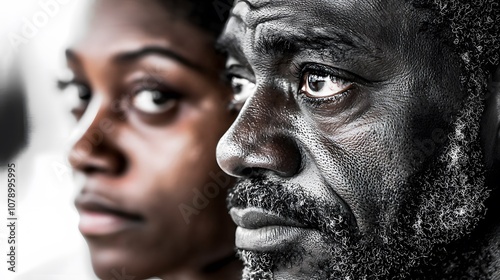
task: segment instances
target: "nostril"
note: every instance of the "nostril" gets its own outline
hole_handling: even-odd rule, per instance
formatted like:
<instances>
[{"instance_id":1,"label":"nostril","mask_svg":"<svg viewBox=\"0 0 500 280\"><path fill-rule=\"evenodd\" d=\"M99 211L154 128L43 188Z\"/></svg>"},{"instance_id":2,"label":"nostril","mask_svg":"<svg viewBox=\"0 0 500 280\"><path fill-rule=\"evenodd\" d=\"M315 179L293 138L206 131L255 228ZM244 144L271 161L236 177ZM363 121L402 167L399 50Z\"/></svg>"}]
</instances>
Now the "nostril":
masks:
<instances>
[{"instance_id":1,"label":"nostril","mask_svg":"<svg viewBox=\"0 0 500 280\"><path fill-rule=\"evenodd\" d=\"M247 177L253 175L255 171L255 168L246 166L245 165L243 160L238 160L234 159L231 161L224 161L225 164L222 169L227 173L232 176L237 177Z\"/></svg>"},{"instance_id":2,"label":"nostril","mask_svg":"<svg viewBox=\"0 0 500 280\"><path fill-rule=\"evenodd\" d=\"M237 173L244 177L250 177L256 173L256 168L243 168Z\"/></svg>"},{"instance_id":3,"label":"nostril","mask_svg":"<svg viewBox=\"0 0 500 280\"><path fill-rule=\"evenodd\" d=\"M248 178L256 178L264 176L270 172L275 172L275 171L264 168L256 167L251 167L242 169L239 174L241 177ZM281 176L283 174L277 174Z\"/></svg>"}]
</instances>

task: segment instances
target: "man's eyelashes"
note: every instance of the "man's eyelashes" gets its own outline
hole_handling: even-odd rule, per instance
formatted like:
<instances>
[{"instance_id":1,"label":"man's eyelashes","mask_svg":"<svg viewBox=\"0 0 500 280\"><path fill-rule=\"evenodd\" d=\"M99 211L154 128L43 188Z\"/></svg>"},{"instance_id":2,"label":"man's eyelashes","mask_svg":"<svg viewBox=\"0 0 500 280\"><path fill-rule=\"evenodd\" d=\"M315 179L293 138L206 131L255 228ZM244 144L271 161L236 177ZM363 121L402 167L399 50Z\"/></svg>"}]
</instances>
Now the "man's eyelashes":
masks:
<instances>
[{"instance_id":1,"label":"man's eyelashes","mask_svg":"<svg viewBox=\"0 0 500 280\"><path fill-rule=\"evenodd\" d=\"M331 74L324 71L320 71L312 69L303 71L299 88L299 93L305 95L310 98L326 98L341 94L349 90L354 86L353 82L347 80Z\"/></svg>"},{"instance_id":2,"label":"man's eyelashes","mask_svg":"<svg viewBox=\"0 0 500 280\"><path fill-rule=\"evenodd\" d=\"M225 74L231 86L233 94L232 95L232 100L230 106L233 109L240 110L248 98L254 93L256 85L252 80L236 75L232 74Z\"/></svg>"}]
</instances>

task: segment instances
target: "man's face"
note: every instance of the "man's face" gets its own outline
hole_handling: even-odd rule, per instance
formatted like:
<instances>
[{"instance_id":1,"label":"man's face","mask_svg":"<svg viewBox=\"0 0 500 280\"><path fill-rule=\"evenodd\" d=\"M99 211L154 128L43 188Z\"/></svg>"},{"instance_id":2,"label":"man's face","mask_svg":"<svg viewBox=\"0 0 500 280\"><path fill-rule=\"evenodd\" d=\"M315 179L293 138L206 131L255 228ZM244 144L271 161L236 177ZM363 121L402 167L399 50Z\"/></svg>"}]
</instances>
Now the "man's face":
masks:
<instances>
[{"instance_id":1,"label":"man's face","mask_svg":"<svg viewBox=\"0 0 500 280\"><path fill-rule=\"evenodd\" d=\"M237 120L219 143L218 160L223 170L242 179L228 199L232 217L237 225L236 244L246 264L244 279L360 279L365 276L385 278L403 276L438 244L445 244L460 238L474 226L484 195L481 181L475 181L474 173L481 170L481 157L476 140L478 116L473 115L477 101L467 99L461 86L459 61L445 45L425 29L427 11L420 11L405 1L350 0L334 1L255 1L238 1L221 41L231 54L226 66L238 96L249 96Z\"/></svg>"}]
</instances>

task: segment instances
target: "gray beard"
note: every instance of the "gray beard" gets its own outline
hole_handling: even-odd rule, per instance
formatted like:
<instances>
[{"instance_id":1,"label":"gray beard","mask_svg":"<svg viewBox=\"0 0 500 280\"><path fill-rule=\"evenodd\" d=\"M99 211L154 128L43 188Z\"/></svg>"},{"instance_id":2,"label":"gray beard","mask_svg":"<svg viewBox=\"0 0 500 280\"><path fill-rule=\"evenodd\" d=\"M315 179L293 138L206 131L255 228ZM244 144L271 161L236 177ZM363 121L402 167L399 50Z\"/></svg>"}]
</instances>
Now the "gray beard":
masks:
<instances>
[{"instance_id":1,"label":"gray beard","mask_svg":"<svg viewBox=\"0 0 500 280\"><path fill-rule=\"evenodd\" d=\"M469 235L485 215L485 204L489 191L485 184L483 160L479 138L479 126L482 109L481 100L477 96L468 98L464 107L453 124L453 129L444 148L424 169L401 187L412 192L401 205L399 216L391 226L369 234L361 234L347 225L348 217L338 217L342 211L327 201L312 199L297 186L292 186L287 182L258 177L242 180L232 189L228 198L229 207L259 207L299 221L305 225L322 233L324 251L314 253L298 247L291 248L279 252L265 253L240 250L239 254L244 263L243 280L274 279L273 271L282 270L307 262L314 275L307 275L307 279L395 279L410 278L444 279L442 273L449 273L449 278L453 279L453 273L462 276L463 271L448 269L464 262L457 260L448 262L449 255L446 246ZM427 269L428 263L437 260L447 263L441 268L432 267ZM472 257L463 253L462 258Z\"/></svg>"}]
</instances>

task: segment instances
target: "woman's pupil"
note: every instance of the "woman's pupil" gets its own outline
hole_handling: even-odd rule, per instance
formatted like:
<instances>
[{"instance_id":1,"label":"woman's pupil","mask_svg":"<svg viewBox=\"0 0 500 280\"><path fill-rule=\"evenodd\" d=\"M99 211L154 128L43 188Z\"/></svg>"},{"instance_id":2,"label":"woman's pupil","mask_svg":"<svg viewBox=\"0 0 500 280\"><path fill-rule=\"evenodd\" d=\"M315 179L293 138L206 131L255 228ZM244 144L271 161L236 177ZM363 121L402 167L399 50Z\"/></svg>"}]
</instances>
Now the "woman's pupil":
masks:
<instances>
[{"instance_id":1,"label":"woman's pupil","mask_svg":"<svg viewBox=\"0 0 500 280\"><path fill-rule=\"evenodd\" d=\"M78 86L78 95L81 101L82 100L86 101L90 100L91 95L89 90L86 87L82 86Z\"/></svg>"},{"instance_id":2,"label":"woman's pupil","mask_svg":"<svg viewBox=\"0 0 500 280\"><path fill-rule=\"evenodd\" d=\"M153 93L153 101L156 105L160 105L164 103L167 99L165 95L164 96L161 92L155 91Z\"/></svg>"}]
</instances>

